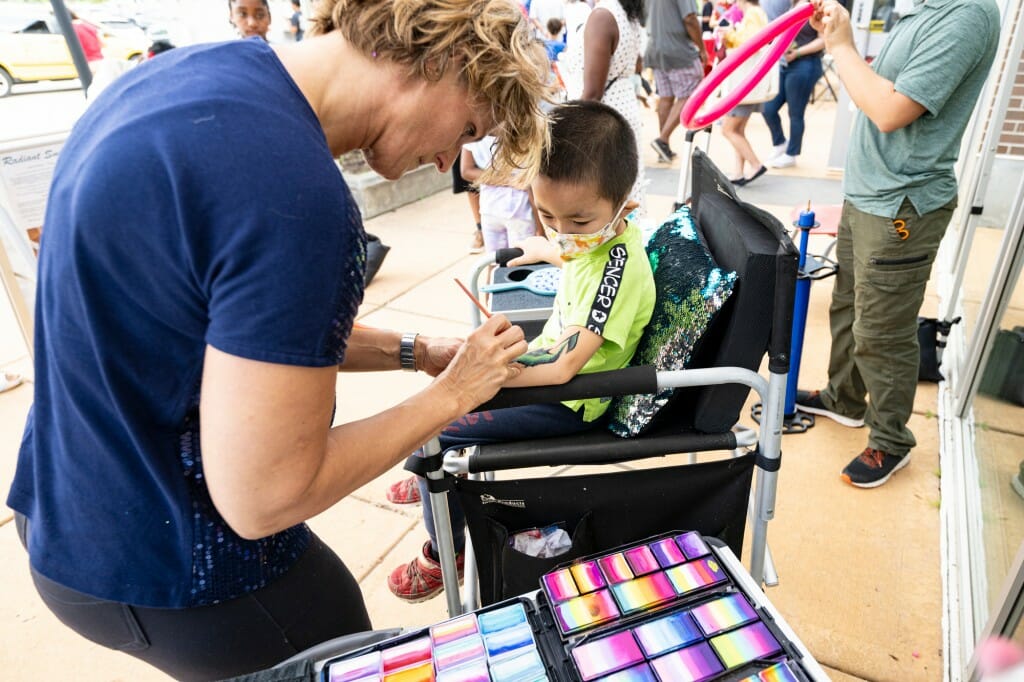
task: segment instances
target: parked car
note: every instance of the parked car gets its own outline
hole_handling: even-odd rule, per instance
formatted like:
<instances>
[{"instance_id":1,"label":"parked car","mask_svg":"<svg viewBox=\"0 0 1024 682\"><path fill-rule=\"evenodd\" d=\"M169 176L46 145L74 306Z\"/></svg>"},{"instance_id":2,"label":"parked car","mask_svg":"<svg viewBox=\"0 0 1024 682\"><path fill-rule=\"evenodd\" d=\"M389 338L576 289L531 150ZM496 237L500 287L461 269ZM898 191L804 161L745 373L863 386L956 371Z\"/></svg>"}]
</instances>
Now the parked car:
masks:
<instances>
[{"instance_id":1,"label":"parked car","mask_svg":"<svg viewBox=\"0 0 1024 682\"><path fill-rule=\"evenodd\" d=\"M0 14L0 98L9 95L14 84L51 80L67 80L79 77L55 17L34 11L30 13ZM133 20L110 16L81 18L96 28L101 39L105 58L118 61L137 62L144 58L154 41Z\"/></svg>"},{"instance_id":2,"label":"parked car","mask_svg":"<svg viewBox=\"0 0 1024 682\"><path fill-rule=\"evenodd\" d=\"M12 84L50 80L68 80L78 77L64 38L55 19L51 17L38 17L0 16L0 98L10 95Z\"/></svg>"},{"instance_id":3,"label":"parked car","mask_svg":"<svg viewBox=\"0 0 1024 682\"><path fill-rule=\"evenodd\" d=\"M143 58L152 41L148 37L146 31L132 19L118 16L90 16L81 18L96 27L103 42L103 50L105 58L136 62Z\"/></svg>"}]
</instances>

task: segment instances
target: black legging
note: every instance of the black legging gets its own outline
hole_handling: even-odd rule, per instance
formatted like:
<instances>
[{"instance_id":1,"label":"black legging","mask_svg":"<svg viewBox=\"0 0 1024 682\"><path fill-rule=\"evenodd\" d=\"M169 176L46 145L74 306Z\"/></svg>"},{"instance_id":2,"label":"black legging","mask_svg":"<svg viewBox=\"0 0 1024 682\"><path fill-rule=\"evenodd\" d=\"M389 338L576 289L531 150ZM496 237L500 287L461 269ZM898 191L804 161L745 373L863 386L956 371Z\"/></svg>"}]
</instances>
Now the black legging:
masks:
<instances>
[{"instance_id":1,"label":"black legging","mask_svg":"<svg viewBox=\"0 0 1024 682\"><path fill-rule=\"evenodd\" d=\"M32 570L33 583L47 606L64 624L95 643L124 652L149 663L177 679L192 680L221 679L266 668L316 644L338 636L371 629L370 622L358 583L335 553L314 535L309 548L287 574L261 589L229 601L213 605L183 609L167 609L140 607L98 599L65 587ZM21 543L27 546L28 524L23 515L14 515Z\"/></svg>"}]
</instances>

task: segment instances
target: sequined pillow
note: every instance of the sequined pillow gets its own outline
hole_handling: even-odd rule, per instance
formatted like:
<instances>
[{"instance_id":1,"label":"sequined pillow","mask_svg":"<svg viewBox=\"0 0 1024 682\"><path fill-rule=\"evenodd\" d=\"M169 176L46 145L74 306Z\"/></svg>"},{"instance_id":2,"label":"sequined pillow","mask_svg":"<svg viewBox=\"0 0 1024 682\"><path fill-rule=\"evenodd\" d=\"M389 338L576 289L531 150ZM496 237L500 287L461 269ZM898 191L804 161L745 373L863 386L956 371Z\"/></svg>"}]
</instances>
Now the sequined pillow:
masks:
<instances>
[{"instance_id":1,"label":"sequined pillow","mask_svg":"<svg viewBox=\"0 0 1024 682\"><path fill-rule=\"evenodd\" d=\"M734 288L737 273L720 269L700 239L687 207L681 207L648 240L647 250L654 276L657 295L653 313L631 362L633 366L654 366L658 371L679 370L686 367L701 337ZM656 394L640 394L615 398L609 410L609 428L619 437L632 437L641 434L672 395L672 389L666 389Z\"/></svg>"}]
</instances>

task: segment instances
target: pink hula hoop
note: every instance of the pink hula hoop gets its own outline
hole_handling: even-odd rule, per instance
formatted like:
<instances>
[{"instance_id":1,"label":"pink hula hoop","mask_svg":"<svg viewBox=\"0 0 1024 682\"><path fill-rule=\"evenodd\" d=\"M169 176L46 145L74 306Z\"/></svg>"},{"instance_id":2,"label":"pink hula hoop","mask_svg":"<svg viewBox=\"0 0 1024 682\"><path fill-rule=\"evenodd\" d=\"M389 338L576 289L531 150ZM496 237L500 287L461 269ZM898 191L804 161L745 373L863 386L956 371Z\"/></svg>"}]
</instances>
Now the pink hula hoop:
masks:
<instances>
[{"instance_id":1,"label":"pink hula hoop","mask_svg":"<svg viewBox=\"0 0 1024 682\"><path fill-rule=\"evenodd\" d=\"M815 12L812 4L803 4L781 15L730 54L703 79L694 92L688 99L681 112L681 124L688 129L701 129L713 123L737 105L772 68L795 38L804 24ZM742 84L704 112L698 113L708 99L728 76L747 60L776 37L780 38L757 67Z\"/></svg>"}]
</instances>

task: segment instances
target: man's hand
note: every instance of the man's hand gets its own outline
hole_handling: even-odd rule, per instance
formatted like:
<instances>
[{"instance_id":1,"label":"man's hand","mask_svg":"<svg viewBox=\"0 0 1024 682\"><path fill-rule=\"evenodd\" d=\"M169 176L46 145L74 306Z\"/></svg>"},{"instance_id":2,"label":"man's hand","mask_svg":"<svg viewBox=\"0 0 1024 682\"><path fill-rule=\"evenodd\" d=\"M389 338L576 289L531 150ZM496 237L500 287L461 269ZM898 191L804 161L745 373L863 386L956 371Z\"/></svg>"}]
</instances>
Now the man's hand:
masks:
<instances>
[{"instance_id":1,"label":"man's hand","mask_svg":"<svg viewBox=\"0 0 1024 682\"><path fill-rule=\"evenodd\" d=\"M854 47L854 41L849 12L835 0L812 0L815 11L810 20L812 27L816 29L825 41L826 50L831 53L838 49L845 47Z\"/></svg>"}]
</instances>

